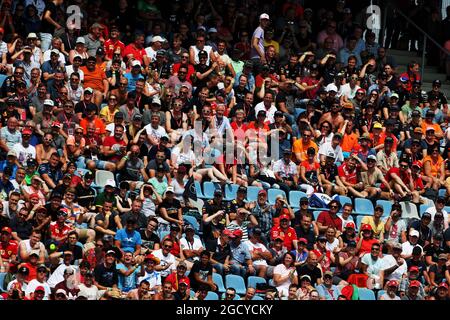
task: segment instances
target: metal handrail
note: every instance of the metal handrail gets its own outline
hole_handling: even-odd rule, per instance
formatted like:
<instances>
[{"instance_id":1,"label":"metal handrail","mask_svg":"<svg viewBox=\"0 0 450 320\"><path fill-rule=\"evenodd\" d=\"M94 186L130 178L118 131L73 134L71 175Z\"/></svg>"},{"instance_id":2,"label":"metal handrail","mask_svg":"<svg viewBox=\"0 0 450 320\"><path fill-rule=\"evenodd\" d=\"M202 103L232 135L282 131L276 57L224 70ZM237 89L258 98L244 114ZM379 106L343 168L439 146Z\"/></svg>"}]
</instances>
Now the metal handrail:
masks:
<instances>
[{"instance_id":1,"label":"metal handrail","mask_svg":"<svg viewBox=\"0 0 450 320\"><path fill-rule=\"evenodd\" d=\"M450 51L446 49L433 38L425 31L420 27L411 19L403 12L392 4L388 3L385 8L386 8L384 16L383 27L382 31L383 37L384 38L385 33L386 29L386 25L387 13L389 9L393 10L401 16L411 25L421 33L424 37L422 52L422 62L421 66L422 70L421 74L423 76L425 64L425 54L427 38L443 52L448 55L450 55Z\"/></svg>"}]
</instances>

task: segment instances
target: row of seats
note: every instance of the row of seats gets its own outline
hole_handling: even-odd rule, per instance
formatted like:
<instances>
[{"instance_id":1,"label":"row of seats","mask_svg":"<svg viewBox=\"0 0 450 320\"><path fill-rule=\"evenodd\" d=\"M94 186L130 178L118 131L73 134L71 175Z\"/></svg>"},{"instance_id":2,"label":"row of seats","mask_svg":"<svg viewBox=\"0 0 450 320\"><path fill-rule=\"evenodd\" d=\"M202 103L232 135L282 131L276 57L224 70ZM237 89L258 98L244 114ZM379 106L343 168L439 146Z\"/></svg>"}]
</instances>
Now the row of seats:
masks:
<instances>
[{"instance_id":1,"label":"row of seats","mask_svg":"<svg viewBox=\"0 0 450 320\"><path fill-rule=\"evenodd\" d=\"M354 207L353 214L357 216L360 215L374 215L374 207L373 202L365 198L355 198L353 202L349 196L339 196L339 200L341 205L348 203L352 204ZM214 196L214 191L221 186L211 182L203 182L203 192L200 183L196 180L195 185L197 196L202 199L212 199ZM403 214L401 218L419 218L416 206L410 202L401 202ZM298 209L300 199L307 196L305 192L293 190L289 192L289 205L295 209ZM239 186L236 184L229 184L224 186L224 200L230 201L236 198L236 194ZM279 195L286 197L284 190L271 188L267 190L268 197L268 201L271 205L275 204L276 198ZM249 186L247 189L246 201L257 201L258 192L263 188L253 186ZM381 205L384 210L383 216L386 217L390 214L393 202L388 200L377 200L375 205ZM420 216L432 205L426 204L422 204L420 207ZM445 194L445 189L441 189L439 194ZM449 211L450 207L446 207L445 210ZM318 208L309 208L312 209L321 210Z\"/></svg>"}]
</instances>

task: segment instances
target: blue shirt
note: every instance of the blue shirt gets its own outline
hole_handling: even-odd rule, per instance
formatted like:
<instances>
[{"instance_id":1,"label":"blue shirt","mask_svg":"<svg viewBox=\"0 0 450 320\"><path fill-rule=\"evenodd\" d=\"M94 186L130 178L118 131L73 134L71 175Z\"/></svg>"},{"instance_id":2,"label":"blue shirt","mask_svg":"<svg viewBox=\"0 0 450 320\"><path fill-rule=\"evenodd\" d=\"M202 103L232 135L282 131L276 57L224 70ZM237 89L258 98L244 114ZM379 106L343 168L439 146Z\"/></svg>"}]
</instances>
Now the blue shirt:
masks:
<instances>
[{"instance_id":1,"label":"blue shirt","mask_svg":"<svg viewBox=\"0 0 450 320\"><path fill-rule=\"evenodd\" d=\"M38 172L41 177L43 174L47 174L53 182L57 185L59 181L63 178L63 174L61 170L57 167L58 168L52 168L49 163L43 163L45 164L41 164L38 168Z\"/></svg>"},{"instance_id":2,"label":"blue shirt","mask_svg":"<svg viewBox=\"0 0 450 320\"><path fill-rule=\"evenodd\" d=\"M13 179L15 179L16 172L18 168L19 167L15 164L8 163L8 161L6 160L4 160L0 162L0 172L3 172L6 167L9 166L12 170L12 175L10 177L11 181Z\"/></svg>"},{"instance_id":3,"label":"blue shirt","mask_svg":"<svg viewBox=\"0 0 450 320\"><path fill-rule=\"evenodd\" d=\"M134 230L134 231L130 233L125 229L121 229L116 232L115 240L121 241L121 247L123 251L128 252L134 252L136 248L136 245L141 245L142 241L140 233Z\"/></svg>"},{"instance_id":4,"label":"blue shirt","mask_svg":"<svg viewBox=\"0 0 450 320\"><path fill-rule=\"evenodd\" d=\"M124 292L128 292L133 289L137 288L137 276L140 271L140 268L137 268L133 273L127 276L122 275L119 271L118 282L118 288ZM117 270L122 270L126 271L129 269L122 263L121 263L116 266Z\"/></svg>"},{"instance_id":5,"label":"blue shirt","mask_svg":"<svg viewBox=\"0 0 450 320\"><path fill-rule=\"evenodd\" d=\"M316 287L320 297L324 297L326 301L327 300L337 300L338 296L340 295L340 291L338 287L336 285L332 285L330 289L326 288L324 284L321 284Z\"/></svg>"},{"instance_id":6,"label":"blue shirt","mask_svg":"<svg viewBox=\"0 0 450 320\"><path fill-rule=\"evenodd\" d=\"M125 74L124 77L128 79L128 84L127 91L129 92L135 90L136 86L136 81L139 79L144 79L143 75L139 73L137 76L134 76L131 72Z\"/></svg>"}]
</instances>

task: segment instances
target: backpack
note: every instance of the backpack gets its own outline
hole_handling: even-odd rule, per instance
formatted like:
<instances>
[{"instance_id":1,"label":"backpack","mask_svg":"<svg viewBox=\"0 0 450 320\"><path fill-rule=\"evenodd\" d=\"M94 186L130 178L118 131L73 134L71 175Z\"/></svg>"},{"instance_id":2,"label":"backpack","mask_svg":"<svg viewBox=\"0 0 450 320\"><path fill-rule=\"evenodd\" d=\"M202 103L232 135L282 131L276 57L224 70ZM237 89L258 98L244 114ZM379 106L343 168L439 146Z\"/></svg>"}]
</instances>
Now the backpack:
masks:
<instances>
[{"instance_id":1,"label":"backpack","mask_svg":"<svg viewBox=\"0 0 450 320\"><path fill-rule=\"evenodd\" d=\"M313 208L328 208L328 204L334 199L323 193L314 193L309 199L309 206Z\"/></svg>"}]
</instances>

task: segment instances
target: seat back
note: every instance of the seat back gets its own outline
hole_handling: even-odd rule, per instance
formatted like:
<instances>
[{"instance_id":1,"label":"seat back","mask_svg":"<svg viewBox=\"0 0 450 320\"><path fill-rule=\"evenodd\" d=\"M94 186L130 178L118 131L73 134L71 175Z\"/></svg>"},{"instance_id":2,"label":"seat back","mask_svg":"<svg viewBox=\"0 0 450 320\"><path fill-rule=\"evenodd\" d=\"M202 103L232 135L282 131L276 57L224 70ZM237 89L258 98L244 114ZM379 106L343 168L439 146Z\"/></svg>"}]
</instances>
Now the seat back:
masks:
<instances>
[{"instance_id":1,"label":"seat back","mask_svg":"<svg viewBox=\"0 0 450 320\"><path fill-rule=\"evenodd\" d=\"M213 272L212 279L213 277L213 282L217 285L218 289L218 292L221 293L225 292L226 290L224 285L222 276L219 273Z\"/></svg>"},{"instance_id":2,"label":"seat back","mask_svg":"<svg viewBox=\"0 0 450 320\"><path fill-rule=\"evenodd\" d=\"M385 217L389 216L392 208L392 202L387 200L378 200L377 199L376 204L382 206L384 211L383 212L383 217Z\"/></svg>"},{"instance_id":3,"label":"seat back","mask_svg":"<svg viewBox=\"0 0 450 320\"><path fill-rule=\"evenodd\" d=\"M365 288L359 288L359 300L369 300L371 301L376 300L374 292L372 290Z\"/></svg>"},{"instance_id":4,"label":"seat back","mask_svg":"<svg viewBox=\"0 0 450 320\"><path fill-rule=\"evenodd\" d=\"M108 179L113 179L111 180L115 181L115 177L113 173L109 171L105 170L96 170L95 175L95 184L97 187L104 188Z\"/></svg>"},{"instance_id":5,"label":"seat back","mask_svg":"<svg viewBox=\"0 0 450 320\"><path fill-rule=\"evenodd\" d=\"M280 189L269 189L268 192L268 200L269 204L274 205L276 201L276 197L279 195L282 195L285 199L286 197L286 195L284 191Z\"/></svg>"},{"instance_id":6,"label":"seat back","mask_svg":"<svg viewBox=\"0 0 450 320\"><path fill-rule=\"evenodd\" d=\"M236 196L239 185L235 184L228 184L224 186L225 191L225 195L224 200L229 201L236 199Z\"/></svg>"},{"instance_id":7,"label":"seat back","mask_svg":"<svg viewBox=\"0 0 450 320\"><path fill-rule=\"evenodd\" d=\"M358 230L360 230L362 219L366 216L358 215L356 218L356 226Z\"/></svg>"},{"instance_id":8,"label":"seat back","mask_svg":"<svg viewBox=\"0 0 450 320\"><path fill-rule=\"evenodd\" d=\"M212 291L208 291L207 296L206 294L205 300L219 300L219 296L214 292Z\"/></svg>"},{"instance_id":9,"label":"seat back","mask_svg":"<svg viewBox=\"0 0 450 320\"><path fill-rule=\"evenodd\" d=\"M205 198L205 196L203 194L200 182L198 181L194 181L194 184L196 192L196 196L199 198Z\"/></svg>"},{"instance_id":10,"label":"seat back","mask_svg":"<svg viewBox=\"0 0 450 320\"><path fill-rule=\"evenodd\" d=\"M226 288L233 287L238 295L245 295L246 291L246 288L244 280L241 276L230 274L228 275L226 275L225 280Z\"/></svg>"},{"instance_id":11,"label":"seat back","mask_svg":"<svg viewBox=\"0 0 450 320\"><path fill-rule=\"evenodd\" d=\"M265 279L261 277L255 276L249 276L247 281L248 287L252 287L256 289L257 284L260 283L266 284L267 283Z\"/></svg>"},{"instance_id":12,"label":"seat back","mask_svg":"<svg viewBox=\"0 0 450 320\"><path fill-rule=\"evenodd\" d=\"M372 202L370 200L363 198L356 198L355 201L355 211L357 215L372 215L374 214L374 210Z\"/></svg>"},{"instance_id":13,"label":"seat back","mask_svg":"<svg viewBox=\"0 0 450 320\"><path fill-rule=\"evenodd\" d=\"M386 290L379 290L377 294L377 300L379 300L381 296L385 293L386 293Z\"/></svg>"},{"instance_id":14,"label":"seat back","mask_svg":"<svg viewBox=\"0 0 450 320\"><path fill-rule=\"evenodd\" d=\"M415 218L420 219L418 214L416 205L414 203L410 202L400 202L400 204L402 208L402 219L408 219Z\"/></svg>"},{"instance_id":15,"label":"seat back","mask_svg":"<svg viewBox=\"0 0 450 320\"><path fill-rule=\"evenodd\" d=\"M429 208L432 207L431 205L427 204L421 204L420 207L420 216L422 216L425 211Z\"/></svg>"},{"instance_id":16,"label":"seat back","mask_svg":"<svg viewBox=\"0 0 450 320\"><path fill-rule=\"evenodd\" d=\"M205 198L209 199L213 199L214 197L214 191L216 190L216 186L211 182L207 181L203 183L203 193Z\"/></svg>"},{"instance_id":17,"label":"seat back","mask_svg":"<svg viewBox=\"0 0 450 320\"><path fill-rule=\"evenodd\" d=\"M259 191L263 189L264 188L254 186L250 186L248 187L247 188L247 195L246 200L250 202L257 201L258 193Z\"/></svg>"},{"instance_id":18,"label":"seat back","mask_svg":"<svg viewBox=\"0 0 450 320\"><path fill-rule=\"evenodd\" d=\"M200 226L196 218L192 216L184 215L183 216L183 220L184 220L188 223L194 228L196 233L200 230Z\"/></svg>"},{"instance_id":19,"label":"seat back","mask_svg":"<svg viewBox=\"0 0 450 320\"><path fill-rule=\"evenodd\" d=\"M291 207L299 208L300 206L300 199L307 196L305 192L293 190L289 192L289 202Z\"/></svg>"},{"instance_id":20,"label":"seat back","mask_svg":"<svg viewBox=\"0 0 450 320\"><path fill-rule=\"evenodd\" d=\"M353 205L353 203L350 197L339 195L339 199L341 206L343 206L347 203L349 203Z\"/></svg>"}]
</instances>

